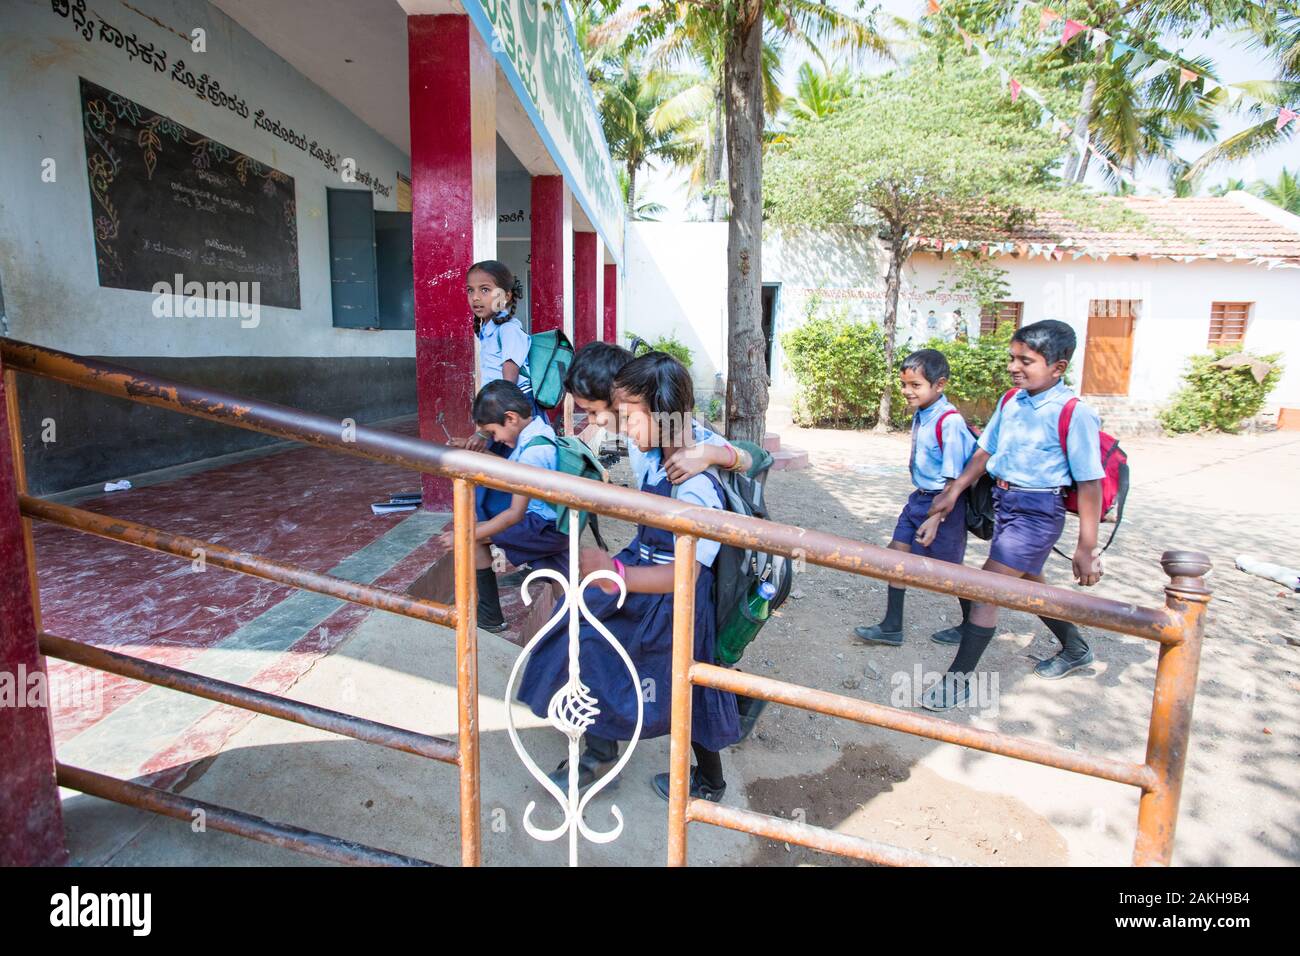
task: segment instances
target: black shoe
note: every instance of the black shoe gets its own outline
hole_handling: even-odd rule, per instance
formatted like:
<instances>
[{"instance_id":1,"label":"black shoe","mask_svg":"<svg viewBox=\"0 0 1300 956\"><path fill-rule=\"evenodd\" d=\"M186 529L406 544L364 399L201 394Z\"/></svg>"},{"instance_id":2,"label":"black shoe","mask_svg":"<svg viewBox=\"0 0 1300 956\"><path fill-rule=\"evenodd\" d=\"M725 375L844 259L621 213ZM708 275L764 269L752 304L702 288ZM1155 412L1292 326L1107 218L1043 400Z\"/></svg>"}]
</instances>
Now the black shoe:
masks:
<instances>
[{"instance_id":1,"label":"black shoe","mask_svg":"<svg viewBox=\"0 0 1300 956\"><path fill-rule=\"evenodd\" d=\"M928 689L922 696L922 708L933 711L943 711L962 706L970 697L972 690L971 684L973 675L965 675L946 673L942 678Z\"/></svg>"},{"instance_id":2,"label":"black shoe","mask_svg":"<svg viewBox=\"0 0 1300 956\"><path fill-rule=\"evenodd\" d=\"M1093 664L1095 659L1091 649L1085 646L1082 654L1069 655L1063 650L1053 657L1039 662L1034 669L1034 673L1041 678L1051 680L1061 679L1075 671Z\"/></svg>"},{"instance_id":3,"label":"black shoe","mask_svg":"<svg viewBox=\"0 0 1300 956\"><path fill-rule=\"evenodd\" d=\"M880 625L865 626L855 627L854 632L858 639L866 643L882 644L889 646L903 646L903 633L901 629L894 631L886 630Z\"/></svg>"},{"instance_id":4,"label":"black shoe","mask_svg":"<svg viewBox=\"0 0 1300 956\"><path fill-rule=\"evenodd\" d=\"M589 751L583 751L579 757L578 789L580 794L607 774L617 762L617 756L609 760L601 760ZM549 775L550 780L558 786L562 791L567 792L568 784L568 759L559 764L554 772ZM610 783L611 788L617 785L617 780Z\"/></svg>"},{"instance_id":5,"label":"black shoe","mask_svg":"<svg viewBox=\"0 0 1300 956\"><path fill-rule=\"evenodd\" d=\"M499 633L506 630L507 626L500 605L496 574L491 568L476 569L476 582L478 595L477 612L477 627L492 633Z\"/></svg>"},{"instance_id":6,"label":"black shoe","mask_svg":"<svg viewBox=\"0 0 1300 956\"><path fill-rule=\"evenodd\" d=\"M726 782L719 787L712 787L701 779L698 772L698 767L693 766L690 773L689 784L689 797L695 799L701 799L711 802L720 802L726 790ZM656 793L666 801L669 800L669 789L670 773L664 772L655 775L652 779L652 785Z\"/></svg>"},{"instance_id":7,"label":"black shoe","mask_svg":"<svg viewBox=\"0 0 1300 956\"><path fill-rule=\"evenodd\" d=\"M931 641L944 645L955 646L960 645L962 636L962 629L960 625L941 630L931 635Z\"/></svg>"},{"instance_id":8,"label":"black shoe","mask_svg":"<svg viewBox=\"0 0 1300 956\"><path fill-rule=\"evenodd\" d=\"M741 741L749 736L762 712L770 702L765 699L748 697L741 695L737 695L741 734Z\"/></svg>"}]
</instances>

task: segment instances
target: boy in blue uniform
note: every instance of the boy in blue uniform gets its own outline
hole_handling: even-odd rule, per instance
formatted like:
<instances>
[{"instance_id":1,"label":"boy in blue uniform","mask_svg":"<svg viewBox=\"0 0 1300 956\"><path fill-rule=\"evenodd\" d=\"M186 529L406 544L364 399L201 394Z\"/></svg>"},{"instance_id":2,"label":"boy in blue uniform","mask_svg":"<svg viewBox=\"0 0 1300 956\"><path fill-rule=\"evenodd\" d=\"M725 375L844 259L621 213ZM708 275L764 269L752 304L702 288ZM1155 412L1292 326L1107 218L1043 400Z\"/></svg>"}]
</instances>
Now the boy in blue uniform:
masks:
<instances>
[{"instance_id":1,"label":"boy in blue uniform","mask_svg":"<svg viewBox=\"0 0 1300 956\"><path fill-rule=\"evenodd\" d=\"M568 537L556 529L556 508L546 501L514 494L503 508L499 496L483 496L477 505L475 569L478 593L478 627L495 632L506 629L499 601L498 581L491 565L490 545L496 545L514 566L528 564L534 569L548 567L567 572ZM546 419L533 416L533 403L515 384L500 379L485 386L476 397L472 410L475 423L496 445L509 450L508 460L551 470L557 469L556 435ZM443 534L450 545L451 531Z\"/></svg>"},{"instance_id":2,"label":"boy in blue uniform","mask_svg":"<svg viewBox=\"0 0 1300 956\"><path fill-rule=\"evenodd\" d=\"M995 529L985 570L1042 582L1042 567L1064 528L1065 507L1061 489L1077 484L1080 532L1072 563L1075 579L1084 586L1093 585L1103 576L1097 537L1102 500L1099 419L1094 410L1082 404L1076 404L1063 451L1058 424L1064 405L1074 396L1062 380L1076 346L1076 334L1067 323L1047 319L1019 329L1012 338L1008 368L1015 388L993 414L966 469L932 502L931 515L945 515L952 511L961 494L986 471L995 478ZM969 679L993 635L997 618L996 605L975 604L963 631L960 648L944 679L930 688L922 699L926 709L943 710L962 704L970 695ZM1073 623L1040 617L1063 646L1059 654L1036 665L1035 674L1046 679L1059 679L1094 662L1093 654Z\"/></svg>"},{"instance_id":3,"label":"boy in blue uniform","mask_svg":"<svg viewBox=\"0 0 1300 956\"><path fill-rule=\"evenodd\" d=\"M960 476L975 447L975 439L959 412L942 393L951 372L946 357L935 349L923 349L906 356L900 370L902 394L914 410L909 471L915 488L899 516L889 549L914 553L958 564L964 561L967 537L965 499L959 497L950 513L928 517L933 500L950 482ZM902 622L906 589L888 586L886 617L877 625L855 627L856 636L864 642L898 646L903 644ZM937 631L931 639L939 643L957 645L961 639L961 626ZM937 527L933 540L924 546L917 541L919 529L929 521ZM963 626L969 618L971 602L960 598Z\"/></svg>"}]
</instances>

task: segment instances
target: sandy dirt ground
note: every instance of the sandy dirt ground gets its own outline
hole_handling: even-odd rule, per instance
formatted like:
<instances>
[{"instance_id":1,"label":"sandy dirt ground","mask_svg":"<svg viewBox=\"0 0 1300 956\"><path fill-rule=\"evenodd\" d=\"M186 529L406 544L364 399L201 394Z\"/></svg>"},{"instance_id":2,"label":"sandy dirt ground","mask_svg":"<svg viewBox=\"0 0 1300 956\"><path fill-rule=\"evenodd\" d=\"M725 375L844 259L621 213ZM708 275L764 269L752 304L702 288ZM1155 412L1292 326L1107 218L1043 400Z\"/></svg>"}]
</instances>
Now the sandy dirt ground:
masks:
<instances>
[{"instance_id":1,"label":"sandy dirt ground","mask_svg":"<svg viewBox=\"0 0 1300 956\"><path fill-rule=\"evenodd\" d=\"M1214 561L1210 610L1174 858L1179 865L1293 865L1300 861L1300 600L1271 583L1235 570L1233 560L1242 551L1300 565L1300 434L1125 440L1135 478L1124 525L1107 555L1098 594L1146 605L1164 604L1163 549L1203 549ZM1122 865L1130 862L1136 830L1137 790L1113 783L773 705L750 738L724 752L728 803L983 865ZM457 862L455 774L450 769L259 716L181 787L188 795L444 863ZM853 625L877 622L883 612L885 583L813 567L797 577L794 593L744 656L742 669L875 702L912 707L912 695L949 664L953 650L930 642L928 634L959 619L956 599L913 590L908 594L903 648L870 647L853 639ZM1097 665L1059 682L1042 681L1031 673L1035 660L1055 653L1055 642L1036 617L1003 611L998 634L983 662L989 674L979 709L950 712L952 720L1140 763L1151 709L1156 645L1140 640L1088 630ZM377 612L290 690L291 696L417 730L454 736L454 657L446 633ZM776 411L771 422L785 443L811 452L810 469L772 474L767 495L774 519L884 545L907 493L907 436L795 429ZM537 823L555 825L554 807L520 765L506 738L501 695L519 648L480 632L484 861L494 866L565 862L565 842L541 844L522 832L521 814L528 801L540 800ZM81 797L64 802L71 847L77 862L229 864L305 862L297 855ZM581 846L586 863L661 865L666 854L666 806L649 790L649 775L666 767L667 739L642 742L616 790L592 803L591 824L603 829L616 802L628 828L613 844ZM692 864L852 865L831 857L698 824L689 829ZM564 754L558 733L516 707L524 741L547 770ZM1054 557L1046 569L1051 582L1071 587L1068 562ZM612 521L601 523L611 543L623 543L632 529ZM972 539L966 562L982 563L988 546Z\"/></svg>"},{"instance_id":2,"label":"sandy dirt ground","mask_svg":"<svg viewBox=\"0 0 1300 956\"><path fill-rule=\"evenodd\" d=\"M1211 603L1174 862L1193 865L1294 864L1300 860L1300 717L1300 599L1234 568L1235 555L1246 552L1300 565L1300 434L1274 433L1248 437L1223 436L1123 441L1134 473L1125 521L1105 558L1105 577L1094 593L1146 605L1164 604L1160 552L1174 547L1207 551L1213 562ZM1137 792L1127 787L773 706L754 735L731 753L732 771L754 809L985 863L1124 863L1131 853L1136 821ZM1023 613L1005 612L983 665L998 676L993 707L954 714L954 719L1087 752L1143 760L1157 648L1143 640L1088 631L1098 664L1057 683L1033 676L1035 660L1055 653L1057 644L1039 620ZM740 664L755 672L894 705L911 693L917 673L945 670L953 652L928 640L930 632L960 619L955 599L918 591L908 592L904 647L864 646L851 636L854 624L878 622L883 613L885 583L812 567L798 578L794 594ZM885 544L907 491L907 436L799 429L777 422L784 443L810 451L812 468L772 474L767 498L775 520ZM826 862L826 856L769 844L754 855L760 863ZM1046 572L1051 583L1073 587L1068 561L1053 556ZM978 567L988 547L972 537L966 563ZM1070 518L1064 538L1072 546L1077 524Z\"/></svg>"}]
</instances>

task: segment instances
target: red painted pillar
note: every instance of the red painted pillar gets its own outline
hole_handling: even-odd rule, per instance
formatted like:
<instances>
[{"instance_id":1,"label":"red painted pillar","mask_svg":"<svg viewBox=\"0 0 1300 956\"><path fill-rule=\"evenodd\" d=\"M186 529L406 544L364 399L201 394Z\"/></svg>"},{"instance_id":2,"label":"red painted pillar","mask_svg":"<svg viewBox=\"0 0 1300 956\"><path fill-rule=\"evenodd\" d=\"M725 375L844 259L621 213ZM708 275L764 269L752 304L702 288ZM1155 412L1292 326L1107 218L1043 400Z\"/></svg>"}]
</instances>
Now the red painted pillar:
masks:
<instances>
[{"instance_id":1,"label":"red painted pillar","mask_svg":"<svg viewBox=\"0 0 1300 956\"><path fill-rule=\"evenodd\" d=\"M618 266L613 264L605 264L603 268L604 276L603 328L602 341L607 343L618 344L617 323Z\"/></svg>"},{"instance_id":2,"label":"red painted pillar","mask_svg":"<svg viewBox=\"0 0 1300 956\"><path fill-rule=\"evenodd\" d=\"M495 257L495 69L490 53L466 15L416 15L407 18L411 144L413 256L417 377L420 434L423 439L441 442L472 433L471 409L477 376L476 345L464 289L467 269L476 260ZM426 475L423 479L424 508L448 512L451 507L451 481Z\"/></svg>"},{"instance_id":3,"label":"red painted pillar","mask_svg":"<svg viewBox=\"0 0 1300 956\"><path fill-rule=\"evenodd\" d=\"M576 232L573 237L574 277L574 347L578 348L598 338L598 285L599 279L598 238L595 232Z\"/></svg>"},{"instance_id":4,"label":"red painted pillar","mask_svg":"<svg viewBox=\"0 0 1300 956\"><path fill-rule=\"evenodd\" d=\"M11 443L4 377L0 369L0 566L4 571L0 576L0 866L59 865L67 860L58 789L55 780L53 743L48 706L50 697L44 659L39 653L27 555L18 505L14 449Z\"/></svg>"},{"instance_id":5,"label":"red painted pillar","mask_svg":"<svg viewBox=\"0 0 1300 956\"><path fill-rule=\"evenodd\" d=\"M533 176L531 186L531 240L530 244L532 289L531 308L531 331L538 332L561 329L572 336L572 277L570 263L572 256L571 213L570 198L563 176Z\"/></svg>"}]
</instances>

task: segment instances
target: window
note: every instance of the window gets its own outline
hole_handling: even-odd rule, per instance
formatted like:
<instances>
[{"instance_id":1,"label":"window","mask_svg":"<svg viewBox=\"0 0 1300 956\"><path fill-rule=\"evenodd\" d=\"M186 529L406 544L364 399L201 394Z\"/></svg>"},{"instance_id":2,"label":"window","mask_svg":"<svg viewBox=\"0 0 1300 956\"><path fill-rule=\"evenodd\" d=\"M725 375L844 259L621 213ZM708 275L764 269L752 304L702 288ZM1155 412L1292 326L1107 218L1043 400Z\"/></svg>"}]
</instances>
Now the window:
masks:
<instances>
[{"instance_id":1,"label":"window","mask_svg":"<svg viewBox=\"0 0 1300 956\"><path fill-rule=\"evenodd\" d=\"M370 329L414 329L412 238L411 213L376 211L373 207L373 194L368 190L327 189L329 245L333 320L334 327Z\"/></svg>"},{"instance_id":2,"label":"window","mask_svg":"<svg viewBox=\"0 0 1300 956\"><path fill-rule=\"evenodd\" d=\"M980 322L980 333L985 334L995 331L998 326L1006 322L1012 322L1015 329L1019 329L1022 322L1023 302L1015 301L997 302L992 309L987 308L981 309Z\"/></svg>"},{"instance_id":3,"label":"window","mask_svg":"<svg viewBox=\"0 0 1300 956\"><path fill-rule=\"evenodd\" d=\"M1243 344L1252 303L1244 302L1214 302L1212 306L1208 342L1209 347Z\"/></svg>"}]
</instances>

